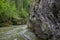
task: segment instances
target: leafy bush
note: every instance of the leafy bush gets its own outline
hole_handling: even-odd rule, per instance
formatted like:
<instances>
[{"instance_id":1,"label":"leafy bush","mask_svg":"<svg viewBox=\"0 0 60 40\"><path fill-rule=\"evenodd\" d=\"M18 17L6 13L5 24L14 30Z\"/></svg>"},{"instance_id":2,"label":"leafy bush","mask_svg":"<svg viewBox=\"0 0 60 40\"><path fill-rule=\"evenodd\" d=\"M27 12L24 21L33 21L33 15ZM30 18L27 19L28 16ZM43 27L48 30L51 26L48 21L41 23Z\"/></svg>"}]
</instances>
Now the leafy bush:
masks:
<instances>
[{"instance_id":1,"label":"leafy bush","mask_svg":"<svg viewBox=\"0 0 60 40\"><path fill-rule=\"evenodd\" d=\"M29 16L30 6L30 0L21 0L20 3L20 11L19 15L22 19L23 17L22 24L26 24L28 20Z\"/></svg>"},{"instance_id":2,"label":"leafy bush","mask_svg":"<svg viewBox=\"0 0 60 40\"><path fill-rule=\"evenodd\" d=\"M1 18L0 22L0 26L2 22L3 23L6 22L4 23L11 21L11 19L14 18L20 18L17 16L19 16L15 6L14 3L14 1L11 1L11 3L7 0L0 0L0 20ZM11 23L12 23L13 22L11 22Z\"/></svg>"},{"instance_id":3,"label":"leafy bush","mask_svg":"<svg viewBox=\"0 0 60 40\"><path fill-rule=\"evenodd\" d=\"M29 7L30 3L30 0L0 0L0 26L4 24L4 25L7 24L5 25L9 24L7 25L12 24L18 24L18 23L21 24L26 24L29 16L29 12L30 6ZM19 23L19 22L20 22L21 23Z\"/></svg>"}]
</instances>

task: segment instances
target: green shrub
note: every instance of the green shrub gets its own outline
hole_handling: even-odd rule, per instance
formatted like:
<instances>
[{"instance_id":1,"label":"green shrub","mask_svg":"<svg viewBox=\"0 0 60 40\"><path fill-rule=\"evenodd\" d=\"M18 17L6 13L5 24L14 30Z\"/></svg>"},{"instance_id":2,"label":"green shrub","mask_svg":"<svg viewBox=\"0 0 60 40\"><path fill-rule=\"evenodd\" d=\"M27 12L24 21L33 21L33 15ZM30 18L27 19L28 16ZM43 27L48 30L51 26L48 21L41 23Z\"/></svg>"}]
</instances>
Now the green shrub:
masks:
<instances>
[{"instance_id":1,"label":"green shrub","mask_svg":"<svg viewBox=\"0 0 60 40\"><path fill-rule=\"evenodd\" d=\"M0 26L4 24L5 26L6 22L8 24L16 24L14 25L19 24L26 24L29 16L30 6L30 0L16 0L18 1L14 0L0 0Z\"/></svg>"}]
</instances>

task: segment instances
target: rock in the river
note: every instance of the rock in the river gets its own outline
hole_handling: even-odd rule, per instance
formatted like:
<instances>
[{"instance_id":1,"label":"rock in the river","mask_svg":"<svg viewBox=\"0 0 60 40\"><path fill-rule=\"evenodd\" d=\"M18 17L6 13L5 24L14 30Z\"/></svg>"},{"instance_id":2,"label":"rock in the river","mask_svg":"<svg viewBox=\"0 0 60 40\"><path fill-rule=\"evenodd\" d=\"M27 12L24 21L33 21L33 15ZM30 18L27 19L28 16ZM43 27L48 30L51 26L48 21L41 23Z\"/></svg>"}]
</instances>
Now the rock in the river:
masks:
<instances>
[{"instance_id":1,"label":"rock in the river","mask_svg":"<svg viewBox=\"0 0 60 40\"><path fill-rule=\"evenodd\" d=\"M40 40L60 40L60 31L59 27L60 17L60 0L32 0L31 3L32 1L31 5L31 9L30 7L31 10L30 14L29 27L36 35L39 39Z\"/></svg>"}]
</instances>

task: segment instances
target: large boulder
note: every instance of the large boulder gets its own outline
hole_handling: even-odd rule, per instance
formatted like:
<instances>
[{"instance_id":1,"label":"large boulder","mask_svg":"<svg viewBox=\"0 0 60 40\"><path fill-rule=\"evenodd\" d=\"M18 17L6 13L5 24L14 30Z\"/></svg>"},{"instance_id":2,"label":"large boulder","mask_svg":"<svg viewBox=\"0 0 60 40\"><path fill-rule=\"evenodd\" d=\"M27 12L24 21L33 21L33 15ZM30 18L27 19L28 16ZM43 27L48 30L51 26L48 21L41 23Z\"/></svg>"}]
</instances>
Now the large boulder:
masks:
<instances>
[{"instance_id":1,"label":"large boulder","mask_svg":"<svg viewBox=\"0 0 60 40\"><path fill-rule=\"evenodd\" d=\"M60 17L60 0L32 0L31 3L32 1L31 5L31 9L30 7L31 10L30 14L29 27L30 28L32 32L34 32L39 39L40 40L60 40L60 31L59 27Z\"/></svg>"}]
</instances>

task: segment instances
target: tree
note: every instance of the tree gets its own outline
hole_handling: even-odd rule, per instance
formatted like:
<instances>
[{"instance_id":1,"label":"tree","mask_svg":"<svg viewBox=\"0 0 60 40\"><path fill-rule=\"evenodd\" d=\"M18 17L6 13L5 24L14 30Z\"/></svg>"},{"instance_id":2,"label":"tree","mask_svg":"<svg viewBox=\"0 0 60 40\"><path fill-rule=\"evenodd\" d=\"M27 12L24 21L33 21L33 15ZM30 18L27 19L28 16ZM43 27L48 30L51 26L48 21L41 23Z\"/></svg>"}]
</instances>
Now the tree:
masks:
<instances>
[{"instance_id":1,"label":"tree","mask_svg":"<svg viewBox=\"0 0 60 40\"><path fill-rule=\"evenodd\" d=\"M60 40L60 33L59 22L58 18L59 19L58 15L60 14L59 9L60 11L60 5L59 7L60 3L60 0L32 0L31 3L32 1L31 5L31 9L30 7L31 11L30 14L29 27L31 30L32 31L34 32L39 39L40 40Z\"/></svg>"}]
</instances>

